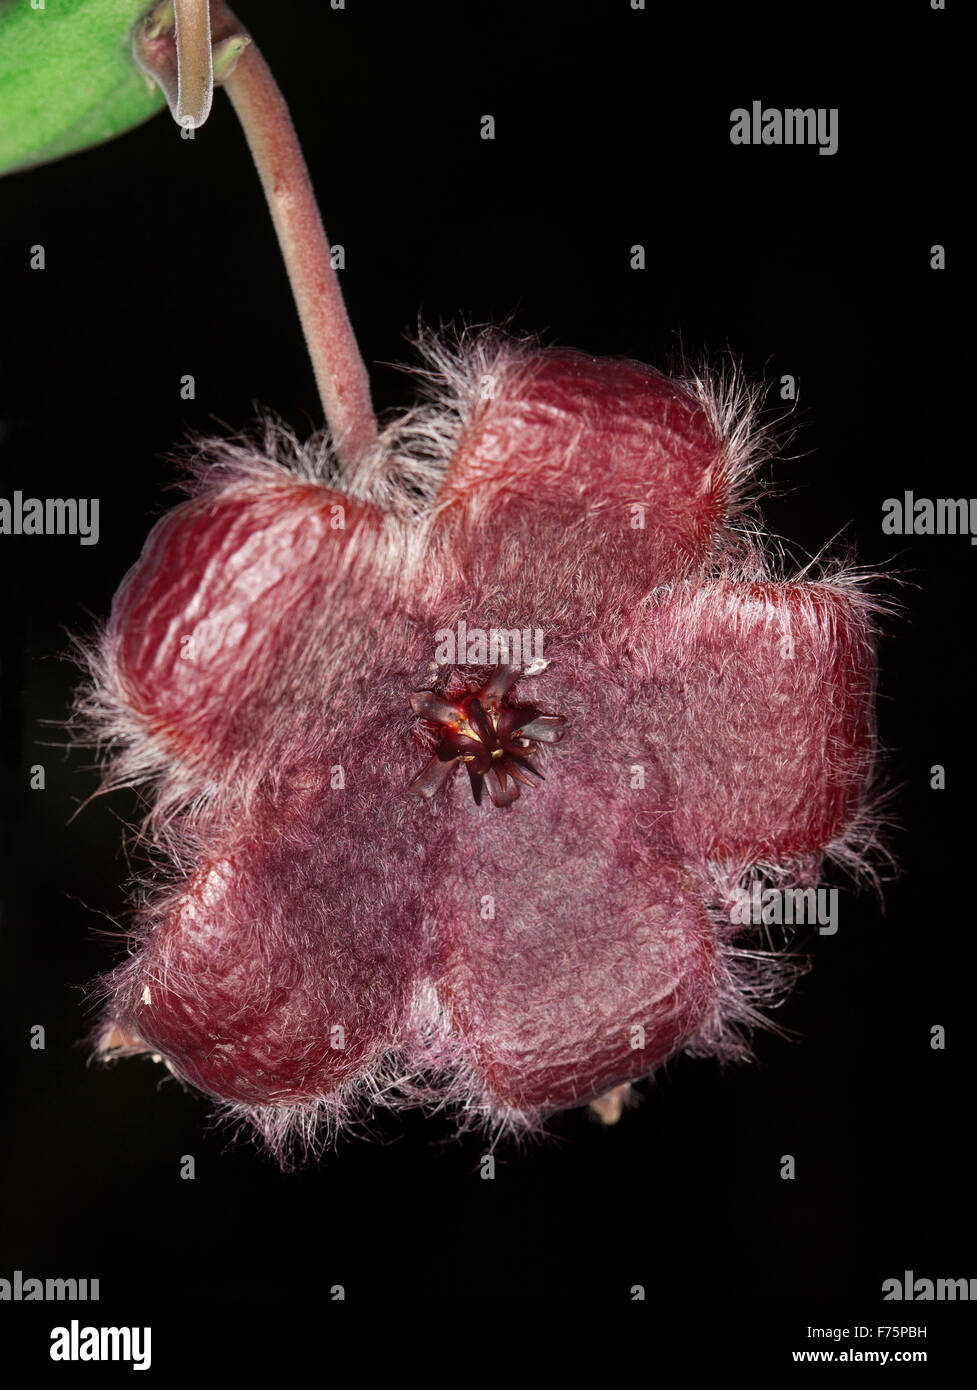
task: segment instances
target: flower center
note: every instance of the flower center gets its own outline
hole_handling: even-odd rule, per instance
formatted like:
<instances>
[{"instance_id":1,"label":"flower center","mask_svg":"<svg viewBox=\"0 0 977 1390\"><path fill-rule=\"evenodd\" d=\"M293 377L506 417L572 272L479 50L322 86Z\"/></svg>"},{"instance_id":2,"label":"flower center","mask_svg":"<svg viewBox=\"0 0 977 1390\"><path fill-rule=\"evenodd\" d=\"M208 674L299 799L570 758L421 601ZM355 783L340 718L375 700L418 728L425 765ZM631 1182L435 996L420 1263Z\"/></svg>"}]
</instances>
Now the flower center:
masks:
<instances>
[{"instance_id":1,"label":"flower center","mask_svg":"<svg viewBox=\"0 0 977 1390\"><path fill-rule=\"evenodd\" d=\"M412 709L422 718L437 727L440 737L436 755L407 787L408 793L425 798L433 798L462 763L468 773L475 802L480 806L486 786L494 806L509 807L520 795L521 786L533 787L544 776L530 760L539 743L556 743L563 737L567 721L563 715L546 715L534 707L515 705L508 696L520 673L519 666L501 666L480 689L450 701L432 691L415 691L409 698Z\"/></svg>"}]
</instances>

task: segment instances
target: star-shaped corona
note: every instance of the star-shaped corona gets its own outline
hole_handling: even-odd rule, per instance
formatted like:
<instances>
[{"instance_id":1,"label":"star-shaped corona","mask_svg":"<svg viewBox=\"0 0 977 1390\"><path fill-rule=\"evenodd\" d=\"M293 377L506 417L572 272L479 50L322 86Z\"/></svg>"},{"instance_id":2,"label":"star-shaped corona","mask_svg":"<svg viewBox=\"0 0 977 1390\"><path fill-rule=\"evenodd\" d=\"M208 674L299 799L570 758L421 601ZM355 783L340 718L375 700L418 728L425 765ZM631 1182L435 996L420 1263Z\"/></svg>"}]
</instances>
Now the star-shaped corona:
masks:
<instances>
[{"instance_id":1,"label":"star-shaped corona","mask_svg":"<svg viewBox=\"0 0 977 1390\"><path fill-rule=\"evenodd\" d=\"M507 694L519 675L519 667L506 665L478 690L452 703L430 691L413 692L409 701L415 713L443 730L435 756L406 788L410 793L427 798L438 792L461 764L466 767L476 805L480 805L485 787L495 807L509 807L520 795L520 785L531 787L544 776L531 759L538 743L556 743L564 736L566 721L561 715L546 715L534 707L523 708L506 702Z\"/></svg>"}]
</instances>

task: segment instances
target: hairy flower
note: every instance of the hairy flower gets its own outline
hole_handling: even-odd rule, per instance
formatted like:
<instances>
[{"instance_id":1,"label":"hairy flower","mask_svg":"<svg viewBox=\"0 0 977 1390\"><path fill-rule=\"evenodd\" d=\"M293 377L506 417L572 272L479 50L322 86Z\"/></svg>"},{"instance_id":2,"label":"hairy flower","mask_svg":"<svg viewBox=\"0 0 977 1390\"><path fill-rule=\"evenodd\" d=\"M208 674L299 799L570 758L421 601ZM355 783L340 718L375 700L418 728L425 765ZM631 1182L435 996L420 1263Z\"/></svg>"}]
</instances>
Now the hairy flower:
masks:
<instances>
[{"instance_id":1,"label":"hairy flower","mask_svg":"<svg viewBox=\"0 0 977 1390\"><path fill-rule=\"evenodd\" d=\"M765 448L738 383L669 378L636 363L598 359L487 334L452 349L427 341L429 397L355 462L340 464L321 440L300 448L272 430L263 448L218 442L202 452L191 496L156 525L88 656L91 678L82 711L114 751L108 786L154 781L157 799L145 832L159 854L140 896L130 956L105 983L102 1053L158 1053L175 1072L256 1125L278 1153L374 1104L453 1101L461 1118L521 1131L561 1108L595 1102L612 1118L623 1088L681 1049L722 1058L747 1055L744 1032L790 980L791 965L744 947L729 905L744 881L794 887L817 882L827 856L861 867L875 830L868 790L874 753L875 603L844 565L789 579L777 575L744 493ZM543 631L546 660L498 669L435 661L434 634L463 620L473 627ZM473 795L451 776L464 764Z\"/></svg>"}]
</instances>

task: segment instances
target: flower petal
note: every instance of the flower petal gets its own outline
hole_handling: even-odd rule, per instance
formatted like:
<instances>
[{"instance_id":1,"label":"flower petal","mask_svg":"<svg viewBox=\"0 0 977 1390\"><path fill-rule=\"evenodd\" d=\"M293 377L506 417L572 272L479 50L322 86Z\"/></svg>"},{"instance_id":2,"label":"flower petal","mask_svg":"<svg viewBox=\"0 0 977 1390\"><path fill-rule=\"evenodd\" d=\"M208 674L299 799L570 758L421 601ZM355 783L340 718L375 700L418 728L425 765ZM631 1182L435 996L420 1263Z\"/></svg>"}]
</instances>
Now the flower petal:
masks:
<instances>
[{"instance_id":1,"label":"flower petal","mask_svg":"<svg viewBox=\"0 0 977 1390\"><path fill-rule=\"evenodd\" d=\"M270 768L284 760L276 744L293 738L299 725L306 724L310 737L325 738L348 725L350 707L342 708L330 729L337 692L361 666L371 627L381 623L392 598L382 580L387 524L371 506L291 476L286 483L237 483L180 505L157 524L116 596L100 659L100 698L118 708L120 724L159 741L171 758L205 769L210 778L230 782L240 778L239 762L261 760ZM304 686L317 689L317 705L295 699ZM322 658L323 630L329 633L329 661Z\"/></svg>"},{"instance_id":2,"label":"flower petal","mask_svg":"<svg viewBox=\"0 0 977 1390\"><path fill-rule=\"evenodd\" d=\"M524 841L500 840L489 848L480 836L442 914L445 971L438 988L468 1065L483 1087L485 1104L530 1115L585 1103L624 1082L646 1075L692 1038L714 1011L716 962L713 931L704 906L683 868L668 856L628 861L627 856L576 855L583 833L568 842L543 830L542 819ZM493 919L475 918L465 904L483 901L486 883L495 885Z\"/></svg>"},{"instance_id":3,"label":"flower petal","mask_svg":"<svg viewBox=\"0 0 977 1390\"><path fill-rule=\"evenodd\" d=\"M585 613L610 604L629 606L637 596L697 566L709 556L726 521L746 461L733 433L724 434L721 414L686 385L638 363L592 357L563 350L528 354L517 349L500 360L493 389L466 428L437 500L437 531L444 535L463 572L490 583L508 596L513 612L548 620L547 600L562 576L573 576L576 595Z\"/></svg>"},{"instance_id":4,"label":"flower petal","mask_svg":"<svg viewBox=\"0 0 977 1390\"><path fill-rule=\"evenodd\" d=\"M179 1076L219 1099L254 1105L282 1105L319 1099L377 1067L402 1038L412 998L414 976L426 956L419 931L385 874L391 860L363 837L345 834L333 803L307 794L285 813L280 806L267 807L261 819L242 824L223 848L210 853L179 895L160 914L141 951L117 977L112 1020L120 1036L134 1035L165 1057ZM342 849L331 861L322 854L323 845Z\"/></svg>"},{"instance_id":5,"label":"flower petal","mask_svg":"<svg viewBox=\"0 0 977 1390\"><path fill-rule=\"evenodd\" d=\"M637 652L647 671L649 695L643 734L649 756L663 757L676 782L676 840L698 855L746 864L818 852L845 831L858 811L873 758L874 632L871 603L854 588L822 583L738 583L726 580L675 590L654 612L645 646Z\"/></svg>"}]
</instances>

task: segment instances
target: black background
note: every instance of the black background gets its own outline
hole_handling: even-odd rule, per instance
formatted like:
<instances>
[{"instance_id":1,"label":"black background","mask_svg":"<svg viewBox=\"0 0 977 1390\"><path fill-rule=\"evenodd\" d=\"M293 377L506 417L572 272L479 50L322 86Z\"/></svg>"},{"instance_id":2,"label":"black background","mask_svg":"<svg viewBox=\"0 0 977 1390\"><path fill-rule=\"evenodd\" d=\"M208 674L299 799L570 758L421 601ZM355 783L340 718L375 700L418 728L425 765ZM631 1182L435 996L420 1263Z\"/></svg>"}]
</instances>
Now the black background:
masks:
<instances>
[{"instance_id":1,"label":"black background","mask_svg":"<svg viewBox=\"0 0 977 1390\"><path fill-rule=\"evenodd\" d=\"M226 98L191 143L164 114L109 145L0 181L0 453L5 494L101 497L101 539L6 537L3 745L10 780L2 951L7 1106L0 1273L101 1277L103 1298L136 1291L148 1311L156 1298L323 1298L340 1283L350 1299L628 1299L636 1282L654 1299L878 1299L885 1276L975 1277L971 1184L973 912L963 880L970 866L970 664L973 550L965 537L883 537L880 506L889 495L968 496L973 489L961 432L954 136L943 107L955 14L824 4L629 9L629 4L400 4L240 3L291 104L332 241L346 246L343 292L369 364L409 359L404 335L417 321L512 321L550 342L655 362L733 350L753 378L797 377L801 395L788 456L773 467L766 519L804 557L841 532L866 564L899 573L903 616L889 623L881 651L880 724L895 796L892 844L901 871L878 901L843 890L839 935L808 941L816 962L780 1016L797 1040L757 1037L757 1064L721 1073L713 1062L674 1060L639 1110L608 1131L575 1112L554 1121L552 1140L525 1151L502 1147L494 1183L479 1179L480 1138L455 1139L448 1118L388 1117L295 1176L208 1126L208 1105L145 1061L91 1067L79 1042L90 1024L82 987L119 956L108 930L125 919L123 825L136 803L122 794L70 815L98 783L86 754L57 748L74 678L63 635L104 614L177 476L166 454L192 430L247 426L260 402L305 432L318 423L316 392L261 193ZM768 106L838 106L840 152L731 146L729 111L757 98ZM406 407L412 386L385 364L371 373L379 411ZM948 271L928 268L934 242L948 244ZM28 768L46 765L46 791L29 791ZM29 1027L46 1026L47 1050L29 1050ZM947 790L929 790L933 763L947 766ZM32 244L46 246L47 269L28 270ZM196 1181L180 1181L181 1155L196 1156ZM495 142L478 138L483 113L496 116ZM180 401L182 374L195 375L197 400ZM633 244L645 244L647 269L629 269ZM947 1028L946 1051L929 1048L934 1023ZM796 1155L797 1179L779 1178L784 1153Z\"/></svg>"}]
</instances>

